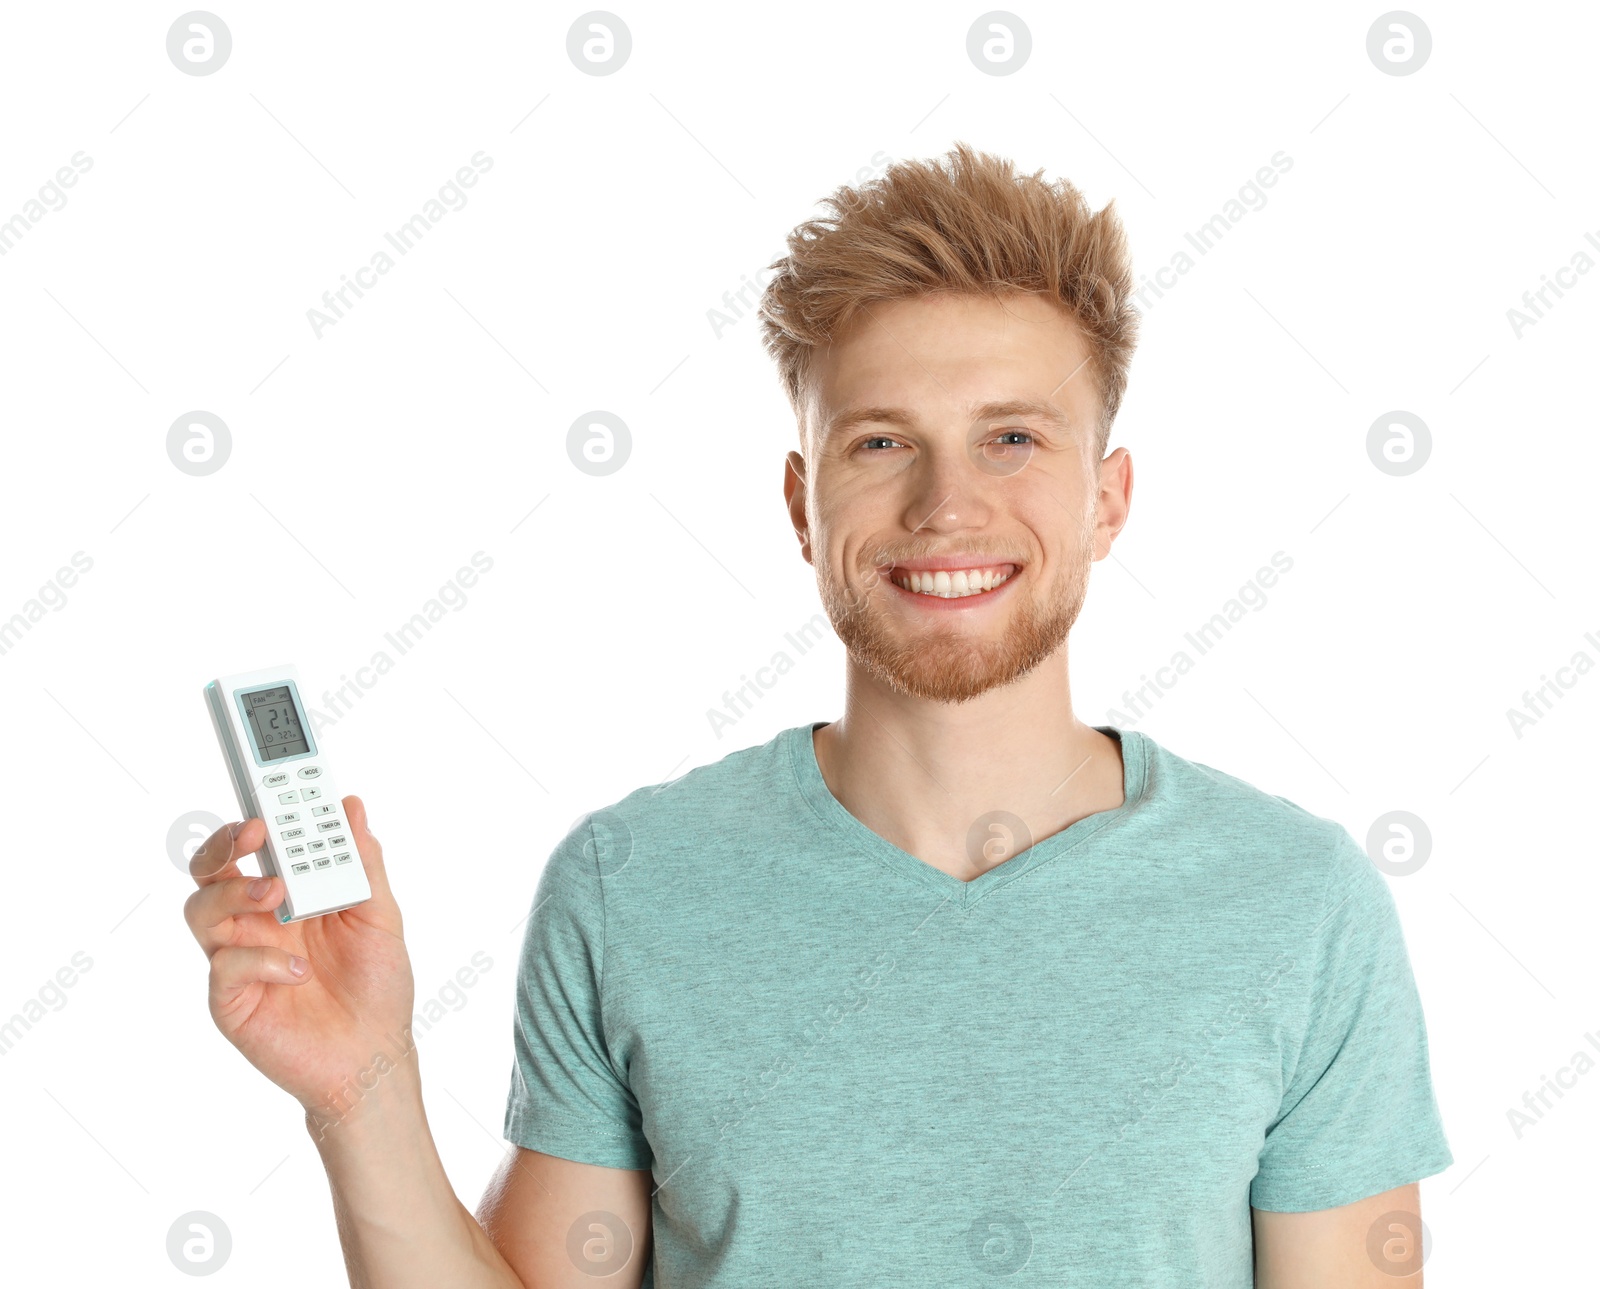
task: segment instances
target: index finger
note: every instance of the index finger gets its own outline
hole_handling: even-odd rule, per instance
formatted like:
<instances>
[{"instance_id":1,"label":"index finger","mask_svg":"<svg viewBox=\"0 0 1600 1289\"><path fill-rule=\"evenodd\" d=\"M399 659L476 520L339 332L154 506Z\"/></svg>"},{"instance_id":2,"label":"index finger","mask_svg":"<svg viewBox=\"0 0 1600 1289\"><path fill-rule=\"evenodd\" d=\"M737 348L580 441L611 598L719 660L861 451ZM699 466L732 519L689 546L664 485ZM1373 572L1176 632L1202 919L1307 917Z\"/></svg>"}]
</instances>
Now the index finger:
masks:
<instances>
[{"instance_id":1,"label":"index finger","mask_svg":"<svg viewBox=\"0 0 1600 1289\"><path fill-rule=\"evenodd\" d=\"M226 825L214 832L192 855L189 862L190 873L201 887L229 878L241 875L237 865L237 856L252 854L259 850L265 841L265 824L254 818Z\"/></svg>"}]
</instances>

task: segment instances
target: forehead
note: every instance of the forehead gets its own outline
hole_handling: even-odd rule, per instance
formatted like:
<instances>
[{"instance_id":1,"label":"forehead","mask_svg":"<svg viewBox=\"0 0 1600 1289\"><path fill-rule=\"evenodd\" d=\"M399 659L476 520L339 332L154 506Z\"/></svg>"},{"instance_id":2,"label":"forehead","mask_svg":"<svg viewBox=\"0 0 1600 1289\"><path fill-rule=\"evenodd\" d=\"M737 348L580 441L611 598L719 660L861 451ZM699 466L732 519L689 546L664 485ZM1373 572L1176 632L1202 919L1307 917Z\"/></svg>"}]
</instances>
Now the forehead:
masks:
<instances>
[{"instance_id":1,"label":"forehead","mask_svg":"<svg viewBox=\"0 0 1600 1289\"><path fill-rule=\"evenodd\" d=\"M1098 420L1100 405L1088 344L1067 311L1039 295L1015 293L999 298L945 293L870 304L814 356L808 383L807 423L815 445L866 419L903 423L968 422L976 416L1040 414L1071 427L1092 430Z\"/></svg>"}]
</instances>

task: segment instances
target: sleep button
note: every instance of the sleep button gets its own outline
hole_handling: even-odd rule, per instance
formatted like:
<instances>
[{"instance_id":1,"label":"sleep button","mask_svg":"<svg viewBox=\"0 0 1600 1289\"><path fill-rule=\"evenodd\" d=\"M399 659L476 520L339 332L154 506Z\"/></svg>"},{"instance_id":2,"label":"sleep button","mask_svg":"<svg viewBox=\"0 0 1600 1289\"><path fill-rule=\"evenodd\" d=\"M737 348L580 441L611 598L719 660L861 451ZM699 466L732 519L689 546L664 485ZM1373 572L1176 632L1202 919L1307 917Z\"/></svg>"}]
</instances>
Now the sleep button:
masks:
<instances>
[{"instance_id":1,"label":"sleep button","mask_svg":"<svg viewBox=\"0 0 1600 1289\"><path fill-rule=\"evenodd\" d=\"M320 767L312 765L301 768L298 772L298 776L303 779L315 779L320 777L321 771Z\"/></svg>"}]
</instances>

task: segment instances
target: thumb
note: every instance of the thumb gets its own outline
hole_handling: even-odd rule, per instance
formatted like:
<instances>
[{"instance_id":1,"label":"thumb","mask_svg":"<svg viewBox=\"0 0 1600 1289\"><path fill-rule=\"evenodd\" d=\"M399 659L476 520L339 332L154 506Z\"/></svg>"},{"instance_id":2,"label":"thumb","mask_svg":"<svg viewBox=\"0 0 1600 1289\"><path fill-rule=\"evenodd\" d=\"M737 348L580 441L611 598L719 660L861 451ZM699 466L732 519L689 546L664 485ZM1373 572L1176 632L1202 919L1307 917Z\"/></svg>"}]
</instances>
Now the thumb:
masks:
<instances>
[{"instance_id":1,"label":"thumb","mask_svg":"<svg viewBox=\"0 0 1600 1289\"><path fill-rule=\"evenodd\" d=\"M395 908L395 900L389 880L381 843L371 830L364 803L358 795L348 795L341 800L374 898L389 908Z\"/></svg>"}]
</instances>

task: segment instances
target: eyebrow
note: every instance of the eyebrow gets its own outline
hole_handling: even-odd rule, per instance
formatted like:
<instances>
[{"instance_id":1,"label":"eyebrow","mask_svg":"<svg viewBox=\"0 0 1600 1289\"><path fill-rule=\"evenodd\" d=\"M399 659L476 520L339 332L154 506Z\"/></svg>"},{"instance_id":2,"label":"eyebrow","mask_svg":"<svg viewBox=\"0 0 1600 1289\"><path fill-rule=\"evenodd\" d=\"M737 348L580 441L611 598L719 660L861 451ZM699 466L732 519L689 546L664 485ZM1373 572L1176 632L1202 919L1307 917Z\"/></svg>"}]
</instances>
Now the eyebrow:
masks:
<instances>
[{"instance_id":1,"label":"eyebrow","mask_svg":"<svg viewBox=\"0 0 1600 1289\"><path fill-rule=\"evenodd\" d=\"M1033 399L1013 399L974 405L969 412L971 420L995 420L1016 417L1040 420L1065 430L1073 428L1073 421L1059 406L1047 400ZM823 438L826 439L864 424L876 423L910 428L916 424L916 417L905 409L886 406L871 406L845 410L830 418L824 428Z\"/></svg>"}]
</instances>

